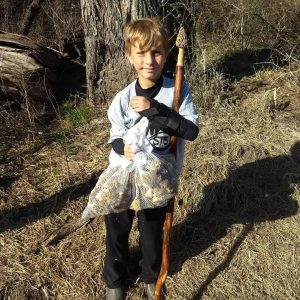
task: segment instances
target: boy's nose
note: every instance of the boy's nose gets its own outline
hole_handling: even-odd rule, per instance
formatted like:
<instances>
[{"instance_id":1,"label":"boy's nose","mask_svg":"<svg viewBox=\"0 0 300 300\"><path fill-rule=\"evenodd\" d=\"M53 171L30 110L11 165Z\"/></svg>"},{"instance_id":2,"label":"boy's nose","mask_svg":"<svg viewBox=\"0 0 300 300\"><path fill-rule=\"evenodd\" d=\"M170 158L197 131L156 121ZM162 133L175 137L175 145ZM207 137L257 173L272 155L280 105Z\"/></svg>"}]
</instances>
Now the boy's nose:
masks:
<instances>
[{"instance_id":1,"label":"boy's nose","mask_svg":"<svg viewBox=\"0 0 300 300\"><path fill-rule=\"evenodd\" d=\"M154 62L154 58L153 57L150 53L146 55L145 60L146 64L150 65Z\"/></svg>"}]
</instances>

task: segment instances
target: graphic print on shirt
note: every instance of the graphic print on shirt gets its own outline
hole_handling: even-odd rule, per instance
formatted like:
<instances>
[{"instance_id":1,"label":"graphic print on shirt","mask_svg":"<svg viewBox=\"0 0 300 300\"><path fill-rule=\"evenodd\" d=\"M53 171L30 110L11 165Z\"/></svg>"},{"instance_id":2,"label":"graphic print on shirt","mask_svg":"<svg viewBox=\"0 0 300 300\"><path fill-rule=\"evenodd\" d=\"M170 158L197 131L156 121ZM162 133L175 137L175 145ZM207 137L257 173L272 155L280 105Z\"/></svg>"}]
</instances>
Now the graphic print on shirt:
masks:
<instances>
[{"instance_id":1,"label":"graphic print on shirt","mask_svg":"<svg viewBox=\"0 0 300 300\"><path fill-rule=\"evenodd\" d=\"M159 131L153 128L148 127L147 133L146 134L147 138L152 146L156 149L163 150L167 149L170 144L170 136L166 133L160 130Z\"/></svg>"}]
</instances>

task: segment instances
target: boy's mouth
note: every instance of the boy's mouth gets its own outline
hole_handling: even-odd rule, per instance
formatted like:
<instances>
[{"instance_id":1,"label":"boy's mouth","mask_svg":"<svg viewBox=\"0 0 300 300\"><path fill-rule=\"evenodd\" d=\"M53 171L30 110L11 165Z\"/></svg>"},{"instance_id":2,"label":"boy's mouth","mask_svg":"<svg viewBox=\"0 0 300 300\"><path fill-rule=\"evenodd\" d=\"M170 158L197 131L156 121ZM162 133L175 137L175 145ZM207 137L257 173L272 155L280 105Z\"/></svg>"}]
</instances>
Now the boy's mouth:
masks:
<instances>
[{"instance_id":1,"label":"boy's mouth","mask_svg":"<svg viewBox=\"0 0 300 300\"><path fill-rule=\"evenodd\" d=\"M153 72L157 70L159 68L144 68L145 71L149 72Z\"/></svg>"}]
</instances>

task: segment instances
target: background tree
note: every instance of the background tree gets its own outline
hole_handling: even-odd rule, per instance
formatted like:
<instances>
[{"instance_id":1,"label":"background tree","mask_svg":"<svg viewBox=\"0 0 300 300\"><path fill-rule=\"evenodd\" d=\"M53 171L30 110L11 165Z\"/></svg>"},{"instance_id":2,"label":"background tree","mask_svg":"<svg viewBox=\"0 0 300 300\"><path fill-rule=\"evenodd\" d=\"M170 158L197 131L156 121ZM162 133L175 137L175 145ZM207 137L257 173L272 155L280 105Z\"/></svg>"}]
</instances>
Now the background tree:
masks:
<instances>
[{"instance_id":1,"label":"background tree","mask_svg":"<svg viewBox=\"0 0 300 300\"><path fill-rule=\"evenodd\" d=\"M124 57L123 48L123 27L125 23L140 17L146 17L160 15L163 2L163 0L153 0L149 1L143 0L119 0L115 1L95 0L81 0L82 18L85 35L86 57L87 93L87 99L90 104L94 104L104 102L111 98L129 79L131 72Z\"/></svg>"}]
</instances>

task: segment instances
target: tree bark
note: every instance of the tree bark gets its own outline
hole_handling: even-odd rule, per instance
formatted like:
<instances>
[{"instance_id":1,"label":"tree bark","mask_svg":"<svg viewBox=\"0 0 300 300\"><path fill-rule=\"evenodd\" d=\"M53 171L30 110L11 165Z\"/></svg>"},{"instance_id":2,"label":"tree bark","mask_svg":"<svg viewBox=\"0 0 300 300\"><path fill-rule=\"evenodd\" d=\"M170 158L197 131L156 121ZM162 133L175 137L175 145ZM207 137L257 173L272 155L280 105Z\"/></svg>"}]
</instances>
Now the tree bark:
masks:
<instances>
[{"instance_id":1,"label":"tree bark","mask_svg":"<svg viewBox=\"0 0 300 300\"><path fill-rule=\"evenodd\" d=\"M162 0L153 0L149 1L143 0L118 0L114 1L98 0L81 0L82 18L85 35L86 57L87 98L89 104L96 104L107 101L123 87L132 77L132 72L123 52L123 27L125 23L140 17L159 15Z\"/></svg>"}]
</instances>

